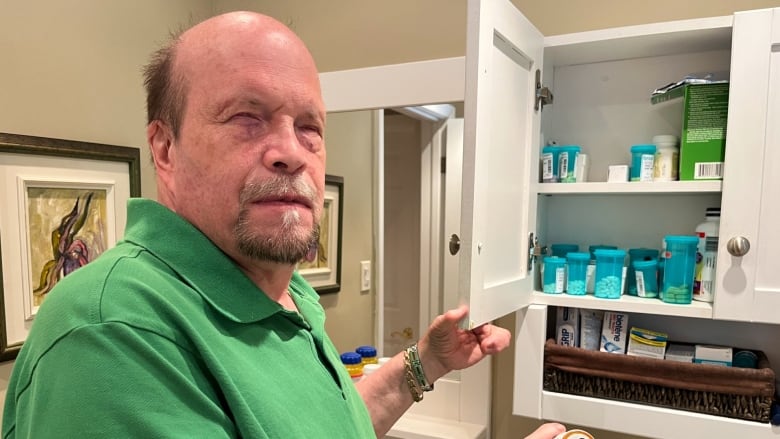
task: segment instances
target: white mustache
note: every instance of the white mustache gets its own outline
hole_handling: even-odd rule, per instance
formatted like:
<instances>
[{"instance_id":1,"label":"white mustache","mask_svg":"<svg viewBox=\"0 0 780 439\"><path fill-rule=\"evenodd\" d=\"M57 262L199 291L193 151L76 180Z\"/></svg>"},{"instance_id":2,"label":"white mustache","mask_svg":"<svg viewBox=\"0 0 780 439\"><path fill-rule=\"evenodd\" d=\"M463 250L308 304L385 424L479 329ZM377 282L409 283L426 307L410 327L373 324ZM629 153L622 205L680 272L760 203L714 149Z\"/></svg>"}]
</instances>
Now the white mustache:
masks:
<instances>
[{"instance_id":1,"label":"white mustache","mask_svg":"<svg viewBox=\"0 0 780 439\"><path fill-rule=\"evenodd\" d=\"M245 185L240 194L240 200L241 204L260 200L284 198L292 198L307 205L314 209L317 198L317 192L315 188L307 183L301 176L296 177L276 176L271 179L265 181L254 183L249 183Z\"/></svg>"}]
</instances>

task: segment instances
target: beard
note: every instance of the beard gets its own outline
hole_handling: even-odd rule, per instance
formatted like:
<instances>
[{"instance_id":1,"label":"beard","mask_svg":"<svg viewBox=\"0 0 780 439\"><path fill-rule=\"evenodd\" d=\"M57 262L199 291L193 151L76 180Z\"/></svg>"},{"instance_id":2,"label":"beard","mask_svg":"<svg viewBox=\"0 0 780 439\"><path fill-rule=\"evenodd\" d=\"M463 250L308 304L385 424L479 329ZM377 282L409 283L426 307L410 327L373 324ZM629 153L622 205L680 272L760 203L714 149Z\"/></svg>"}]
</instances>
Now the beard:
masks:
<instances>
[{"instance_id":1,"label":"beard","mask_svg":"<svg viewBox=\"0 0 780 439\"><path fill-rule=\"evenodd\" d=\"M247 184L240 193L239 217L233 232L238 244L238 249L243 255L256 260L288 264L295 264L304 259L312 247L316 248L319 238L319 229L318 222L321 210L317 201L317 192L300 177L278 176L264 182ZM250 205L254 200L292 196L305 198L313 208L313 227L303 226L298 210L289 210L280 217L281 226L271 229L257 231L250 220Z\"/></svg>"}]
</instances>

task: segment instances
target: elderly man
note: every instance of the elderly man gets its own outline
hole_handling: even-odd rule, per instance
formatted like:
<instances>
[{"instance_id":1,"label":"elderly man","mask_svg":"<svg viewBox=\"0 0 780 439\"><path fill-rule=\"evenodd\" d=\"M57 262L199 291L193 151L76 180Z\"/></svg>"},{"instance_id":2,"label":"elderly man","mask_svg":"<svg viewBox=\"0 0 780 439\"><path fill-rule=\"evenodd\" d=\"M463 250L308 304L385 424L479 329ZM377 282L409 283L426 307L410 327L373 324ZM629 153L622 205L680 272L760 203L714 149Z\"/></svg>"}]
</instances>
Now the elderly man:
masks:
<instances>
[{"instance_id":1,"label":"elderly man","mask_svg":"<svg viewBox=\"0 0 780 439\"><path fill-rule=\"evenodd\" d=\"M117 246L60 281L43 304L15 366L7 395L2 435L6 438L171 437L192 438L366 438L384 435L405 410L447 372L468 367L509 345L508 331L489 325L465 332L456 323L468 313L465 306L438 316L420 342L394 357L367 380L354 385L339 361L338 352L324 331L324 313L312 288L294 271L317 238L317 226L323 206L325 163L325 114L316 67L304 44L280 22L256 13L236 12L214 17L191 28L156 53L145 71L148 111L147 137L156 170L159 201L130 199L125 237ZM537 432L539 438L552 437L564 428L550 423Z\"/></svg>"}]
</instances>

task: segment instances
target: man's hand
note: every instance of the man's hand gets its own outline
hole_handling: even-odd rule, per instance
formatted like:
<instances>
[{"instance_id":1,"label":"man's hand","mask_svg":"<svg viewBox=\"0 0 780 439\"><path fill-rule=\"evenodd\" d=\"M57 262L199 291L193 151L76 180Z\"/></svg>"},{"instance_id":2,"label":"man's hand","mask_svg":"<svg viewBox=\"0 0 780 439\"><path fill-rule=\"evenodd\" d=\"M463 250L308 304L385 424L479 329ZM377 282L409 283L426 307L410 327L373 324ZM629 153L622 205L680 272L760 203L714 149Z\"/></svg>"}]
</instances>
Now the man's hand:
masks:
<instances>
[{"instance_id":1,"label":"man's hand","mask_svg":"<svg viewBox=\"0 0 780 439\"><path fill-rule=\"evenodd\" d=\"M477 363L487 356L500 352L510 344L511 335L508 330L488 324L469 330L462 330L457 323L468 314L468 307L464 305L458 308L447 312L435 318L428 330L418 344L422 364L427 378L432 382L444 375L450 371L464 369Z\"/></svg>"},{"instance_id":2,"label":"man's hand","mask_svg":"<svg viewBox=\"0 0 780 439\"><path fill-rule=\"evenodd\" d=\"M554 439L557 435L562 433L566 431L566 427L561 424L557 423L545 423L538 428L524 439Z\"/></svg>"}]
</instances>

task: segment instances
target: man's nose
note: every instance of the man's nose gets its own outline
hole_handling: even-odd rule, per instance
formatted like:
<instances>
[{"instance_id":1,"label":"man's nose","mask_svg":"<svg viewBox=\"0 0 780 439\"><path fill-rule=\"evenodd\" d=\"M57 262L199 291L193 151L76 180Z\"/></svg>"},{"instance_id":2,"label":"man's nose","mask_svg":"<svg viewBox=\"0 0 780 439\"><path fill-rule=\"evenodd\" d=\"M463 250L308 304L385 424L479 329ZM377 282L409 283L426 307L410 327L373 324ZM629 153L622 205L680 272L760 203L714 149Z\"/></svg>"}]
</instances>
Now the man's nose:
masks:
<instances>
[{"instance_id":1,"label":"man's nose","mask_svg":"<svg viewBox=\"0 0 780 439\"><path fill-rule=\"evenodd\" d=\"M278 126L274 127L273 133L267 138L267 143L263 157L263 162L266 167L281 172L294 173L300 169L305 163L304 155L306 151L305 147L301 143L295 128L292 124L281 124Z\"/></svg>"}]
</instances>

